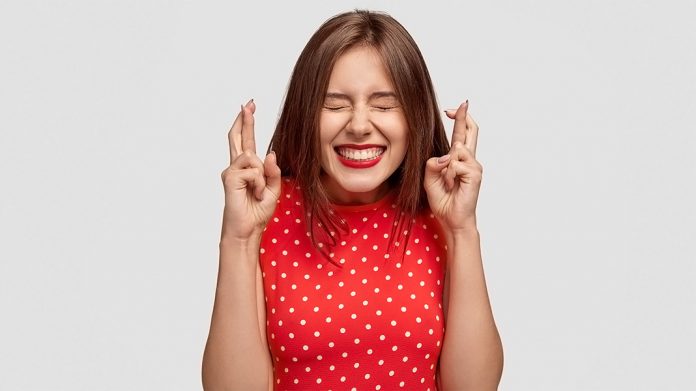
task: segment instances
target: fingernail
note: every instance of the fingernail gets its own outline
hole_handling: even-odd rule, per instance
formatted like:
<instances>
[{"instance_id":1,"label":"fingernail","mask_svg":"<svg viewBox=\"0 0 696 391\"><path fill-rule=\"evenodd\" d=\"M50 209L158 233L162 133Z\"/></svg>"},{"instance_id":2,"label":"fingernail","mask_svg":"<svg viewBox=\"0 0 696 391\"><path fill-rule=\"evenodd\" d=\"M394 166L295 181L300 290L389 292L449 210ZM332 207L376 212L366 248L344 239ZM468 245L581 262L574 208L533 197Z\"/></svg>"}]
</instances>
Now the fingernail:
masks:
<instances>
[{"instance_id":1,"label":"fingernail","mask_svg":"<svg viewBox=\"0 0 696 391\"><path fill-rule=\"evenodd\" d=\"M244 110L244 106L242 103L241 108L242 113Z\"/></svg>"},{"instance_id":2,"label":"fingernail","mask_svg":"<svg viewBox=\"0 0 696 391\"><path fill-rule=\"evenodd\" d=\"M440 164L447 162L450 158L451 157L448 153L447 155L442 156L437 159L437 162Z\"/></svg>"}]
</instances>

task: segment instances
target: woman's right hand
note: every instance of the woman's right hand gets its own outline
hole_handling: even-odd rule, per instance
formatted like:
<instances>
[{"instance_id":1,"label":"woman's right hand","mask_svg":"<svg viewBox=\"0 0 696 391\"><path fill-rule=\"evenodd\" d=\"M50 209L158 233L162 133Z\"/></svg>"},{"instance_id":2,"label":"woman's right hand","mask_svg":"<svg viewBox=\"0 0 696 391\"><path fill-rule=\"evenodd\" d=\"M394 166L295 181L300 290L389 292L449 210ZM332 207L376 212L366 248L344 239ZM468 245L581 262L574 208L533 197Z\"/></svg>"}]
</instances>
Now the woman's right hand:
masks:
<instances>
[{"instance_id":1,"label":"woman's right hand","mask_svg":"<svg viewBox=\"0 0 696 391\"><path fill-rule=\"evenodd\" d=\"M255 104L252 100L243 105L228 134L230 151L230 166L222 172L222 177L225 194L225 203L223 219L222 240L230 239L247 240L261 235L266 224L273 214L281 191L281 171L277 164L275 153L271 152L263 162L256 154L256 149L254 131L254 120Z\"/></svg>"}]
</instances>

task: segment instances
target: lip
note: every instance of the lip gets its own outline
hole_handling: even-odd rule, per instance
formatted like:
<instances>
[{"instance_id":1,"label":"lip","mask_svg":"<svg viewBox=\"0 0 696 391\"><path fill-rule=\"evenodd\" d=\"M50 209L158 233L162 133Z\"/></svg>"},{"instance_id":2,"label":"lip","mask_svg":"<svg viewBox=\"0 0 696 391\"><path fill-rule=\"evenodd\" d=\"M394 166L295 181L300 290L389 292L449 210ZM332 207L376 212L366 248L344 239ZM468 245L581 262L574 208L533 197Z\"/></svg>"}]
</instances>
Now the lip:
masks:
<instances>
[{"instance_id":1,"label":"lip","mask_svg":"<svg viewBox=\"0 0 696 391\"><path fill-rule=\"evenodd\" d=\"M372 144L340 144L333 147L336 148L347 148L359 150L373 148L386 148L382 145Z\"/></svg>"},{"instance_id":2,"label":"lip","mask_svg":"<svg viewBox=\"0 0 696 391\"><path fill-rule=\"evenodd\" d=\"M343 144L335 146L334 150L336 155L339 162L345 166L350 168L359 169L363 169L372 167L379 163L381 159L384 156L384 152L378 156L374 159L365 161L357 161L348 159L339 154L337 150L339 148L348 148L358 150L362 150L372 148L384 148L386 153L386 149L383 145L371 144Z\"/></svg>"}]
</instances>

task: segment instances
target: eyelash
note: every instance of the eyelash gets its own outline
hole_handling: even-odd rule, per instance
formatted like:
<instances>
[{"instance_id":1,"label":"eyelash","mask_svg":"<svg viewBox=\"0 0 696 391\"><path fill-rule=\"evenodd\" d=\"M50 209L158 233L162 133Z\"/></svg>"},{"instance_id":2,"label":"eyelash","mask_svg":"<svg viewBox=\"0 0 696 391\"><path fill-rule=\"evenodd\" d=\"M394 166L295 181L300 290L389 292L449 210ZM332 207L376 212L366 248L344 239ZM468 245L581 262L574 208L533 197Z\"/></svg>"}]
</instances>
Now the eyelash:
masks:
<instances>
[{"instance_id":1,"label":"eyelash","mask_svg":"<svg viewBox=\"0 0 696 391\"><path fill-rule=\"evenodd\" d=\"M394 109L398 106L375 106L375 108L381 111L387 111L393 109ZM324 108L330 111L338 111L347 108L347 106L332 107L326 106Z\"/></svg>"}]
</instances>

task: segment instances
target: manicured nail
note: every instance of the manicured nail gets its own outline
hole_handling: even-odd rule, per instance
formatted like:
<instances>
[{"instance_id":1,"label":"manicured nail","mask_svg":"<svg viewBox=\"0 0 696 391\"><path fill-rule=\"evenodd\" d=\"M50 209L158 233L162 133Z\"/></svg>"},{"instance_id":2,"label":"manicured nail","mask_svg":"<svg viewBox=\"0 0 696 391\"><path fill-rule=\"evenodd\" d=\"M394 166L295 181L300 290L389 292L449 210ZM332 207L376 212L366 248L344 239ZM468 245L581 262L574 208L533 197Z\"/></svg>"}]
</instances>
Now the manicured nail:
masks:
<instances>
[{"instance_id":1,"label":"manicured nail","mask_svg":"<svg viewBox=\"0 0 696 391\"><path fill-rule=\"evenodd\" d=\"M442 156L437 159L437 163L440 164L442 164L450 160L451 156L448 154L443 156Z\"/></svg>"}]
</instances>

